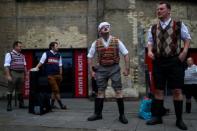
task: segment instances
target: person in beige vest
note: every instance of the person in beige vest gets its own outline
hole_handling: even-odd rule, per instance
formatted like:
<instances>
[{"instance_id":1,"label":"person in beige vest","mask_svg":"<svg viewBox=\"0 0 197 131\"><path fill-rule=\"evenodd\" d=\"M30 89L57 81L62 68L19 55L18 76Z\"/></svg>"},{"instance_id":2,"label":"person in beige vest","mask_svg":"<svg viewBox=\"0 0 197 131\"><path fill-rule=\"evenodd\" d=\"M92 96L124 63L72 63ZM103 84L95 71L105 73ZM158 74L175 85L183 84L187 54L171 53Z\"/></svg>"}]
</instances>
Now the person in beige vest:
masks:
<instances>
[{"instance_id":1,"label":"person in beige vest","mask_svg":"<svg viewBox=\"0 0 197 131\"><path fill-rule=\"evenodd\" d=\"M24 74L26 70L26 63L25 58L23 54L21 54L22 44L23 43L19 41L15 41L13 44L13 50L5 55L4 68L5 66L5 76L8 82L8 87L7 98L8 102L7 107L7 111L12 111L12 94L15 89L19 102L19 108L25 108L22 94L24 82Z\"/></svg>"}]
</instances>

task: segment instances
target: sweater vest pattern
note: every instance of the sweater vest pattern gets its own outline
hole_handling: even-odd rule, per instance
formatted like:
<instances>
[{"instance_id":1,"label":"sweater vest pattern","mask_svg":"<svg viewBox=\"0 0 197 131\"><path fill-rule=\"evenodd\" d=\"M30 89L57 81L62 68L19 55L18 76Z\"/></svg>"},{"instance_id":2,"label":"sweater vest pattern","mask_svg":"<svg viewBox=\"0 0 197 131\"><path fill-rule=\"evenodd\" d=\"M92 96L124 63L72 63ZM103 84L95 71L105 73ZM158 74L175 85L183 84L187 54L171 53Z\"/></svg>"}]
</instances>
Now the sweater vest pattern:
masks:
<instances>
[{"instance_id":1,"label":"sweater vest pattern","mask_svg":"<svg viewBox=\"0 0 197 131\"><path fill-rule=\"evenodd\" d=\"M59 74L59 68L60 70L59 66L60 54L59 53L55 54L51 53L53 52L47 51L46 54L47 56L45 64L46 64L46 71L47 75L54 75Z\"/></svg>"},{"instance_id":2,"label":"sweater vest pattern","mask_svg":"<svg viewBox=\"0 0 197 131\"><path fill-rule=\"evenodd\" d=\"M154 25L153 25L152 29L153 41L154 41L153 52L155 53L156 57L166 57L175 56L179 54L180 52L181 47L180 36L181 22L177 22L172 20L166 27L165 29L162 29L161 25L159 23Z\"/></svg>"},{"instance_id":3,"label":"sweater vest pattern","mask_svg":"<svg viewBox=\"0 0 197 131\"><path fill-rule=\"evenodd\" d=\"M96 45L97 55L98 53L97 57L98 57L97 59L99 64L105 66L109 66L114 64L118 64L120 59L119 55L118 40L117 38L113 37L112 38L110 42L108 47L104 47L104 45L101 38L96 41Z\"/></svg>"},{"instance_id":4,"label":"sweater vest pattern","mask_svg":"<svg viewBox=\"0 0 197 131\"><path fill-rule=\"evenodd\" d=\"M12 51L13 52L10 52L11 57L10 70L19 71L24 71L25 70L24 61L24 55L20 54L18 54Z\"/></svg>"}]
</instances>

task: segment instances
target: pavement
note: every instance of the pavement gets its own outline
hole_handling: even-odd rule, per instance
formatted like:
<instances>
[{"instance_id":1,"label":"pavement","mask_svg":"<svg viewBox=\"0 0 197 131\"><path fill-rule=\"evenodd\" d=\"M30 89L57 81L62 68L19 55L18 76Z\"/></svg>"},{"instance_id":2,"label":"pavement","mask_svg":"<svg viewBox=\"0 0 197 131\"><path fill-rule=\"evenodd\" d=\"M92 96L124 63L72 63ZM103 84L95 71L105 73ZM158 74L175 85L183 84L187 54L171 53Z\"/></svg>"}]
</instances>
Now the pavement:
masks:
<instances>
[{"instance_id":1,"label":"pavement","mask_svg":"<svg viewBox=\"0 0 197 131\"><path fill-rule=\"evenodd\" d=\"M4 100L0 100L0 131L180 131L175 125L176 117L175 119L174 108L172 102L172 97L165 97L165 107L170 108L170 114L164 117L163 118L164 122L162 124L151 126L146 125L146 121L139 118L137 114L139 107L139 101L125 101L125 113L130 123L126 124L121 124L118 120L118 110L117 105L115 101L105 101L104 105L103 114L103 119L91 122L87 121L87 117L93 114L94 106L94 102L88 99L82 98L78 99L74 98L63 99L63 102L67 105L68 109L64 110L56 109L49 113L42 115L36 115L28 113L28 109L18 109L18 107L15 107L13 101L13 111L9 112L6 111L6 106L7 102ZM197 104L193 99L192 104L192 109L190 114L183 113L184 120L188 127L188 131L197 131ZM28 104L28 101L26 99L25 104Z\"/></svg>"}]
</instances>

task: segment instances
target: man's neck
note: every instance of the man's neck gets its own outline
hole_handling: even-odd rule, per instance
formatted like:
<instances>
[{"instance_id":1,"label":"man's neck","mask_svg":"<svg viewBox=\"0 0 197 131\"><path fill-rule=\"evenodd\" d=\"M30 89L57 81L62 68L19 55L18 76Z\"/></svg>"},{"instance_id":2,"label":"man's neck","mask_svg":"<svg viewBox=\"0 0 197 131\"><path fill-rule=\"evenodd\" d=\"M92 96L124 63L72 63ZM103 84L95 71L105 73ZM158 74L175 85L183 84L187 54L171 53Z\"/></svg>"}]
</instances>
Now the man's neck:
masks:
<instances>
[{"instance_id":1,"label":"man's neck","mask_svg":"<svg viewBox=\"0 0 197 131\"><path fill-rule=\"evenodd\" d=\"M13 48L13 52L17 53L21 53L20 52L14 49Z\"/></svg>"},{"instance_id":2,"label":"man's neck","mask_svg":"<svg viewBox=\"0 0 197 131\"><path fill-rule=\"evenodd\" d=\"M106 42L109 38L109 34L103 34L102 37Z\"/></svg>"},{"instance_id":3,"label":"man's neck","mask_svg":"<svg viewBox=\"0 0 197 131\"><path fill-rule=\"evenodd\" d=\"M53 53L57 53L57 51L53 50L50 51Z\"/></svg>"},{"instance_id":4,"label":"man's neck","mask_svg":"<svg viewBox=\"0 0 197 131\"><path fill-rule=\"evenodd\" d=\"M169 17L159 19L161 20L159 21L165 22L169 20L170 19L170 15Z\"/></svg>"}]
</instances>

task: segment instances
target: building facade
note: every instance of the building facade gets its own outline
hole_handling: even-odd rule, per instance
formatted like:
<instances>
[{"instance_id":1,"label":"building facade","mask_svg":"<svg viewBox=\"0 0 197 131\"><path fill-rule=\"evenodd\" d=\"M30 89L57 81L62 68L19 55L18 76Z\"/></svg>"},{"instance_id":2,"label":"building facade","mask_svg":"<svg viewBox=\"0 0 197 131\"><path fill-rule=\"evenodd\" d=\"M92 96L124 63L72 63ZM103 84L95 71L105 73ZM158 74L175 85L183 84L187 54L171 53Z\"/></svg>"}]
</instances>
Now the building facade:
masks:
<instances>
[{"instance_id":1,"label":"building facade","mask_svg":"<svg viewBox=\"0 0 197 131\"><path fill-rule=\"evenodd\" d=\"M146 41L146 33L151 24L156 22L155 8L158 0L83 0L0 0L0 48L1 52L0 57L0 63L3 63L5 53L12 48L13 41L18 40L22 41L24 44L24 49L32 50L39 49L48 49L48 44L52 41L59 41L61 49L73 49L71 50L84 49L87 51L90 47L92 42L98 37L97 30L98 24L103 21L108 21L112 26L112 35L117 36L124 42L130 53L130 75L127 77L122 77L125 97L138 97L140 93L145 93L145 65L144 65ZM179 1L173 0L171 1L172 9L172 17L183 21L190 29L192 38L191 45L192 48L196 48L197 37L193 37L197 34L197 15L195 12L197 9L197 3L192 1L184 0ZM109 86L106 92L106 97L113 97L114 93L111 88L109 81ZM89 77L87 89L89 96L91 93L91 83ZM0 70L0 74L3 74L3 64L1 64ZM124 68L124 63L122 60L120 64Z\"/></svg>"}]
</instances>

